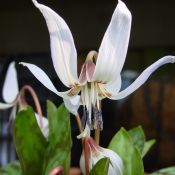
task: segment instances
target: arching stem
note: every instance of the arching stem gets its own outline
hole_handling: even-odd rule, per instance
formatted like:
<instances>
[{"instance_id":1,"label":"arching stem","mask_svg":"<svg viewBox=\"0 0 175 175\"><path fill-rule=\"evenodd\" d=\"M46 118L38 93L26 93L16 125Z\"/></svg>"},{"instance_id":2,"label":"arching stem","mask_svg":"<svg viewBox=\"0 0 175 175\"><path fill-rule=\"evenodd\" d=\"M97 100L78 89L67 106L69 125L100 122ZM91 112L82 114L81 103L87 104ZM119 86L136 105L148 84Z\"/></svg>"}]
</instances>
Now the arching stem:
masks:
<instances>
[{"instance_id":1,"label":"arching stem","mask_svg":"<svg viewBox=\"0 0 175 175\"><path fill-rule=\"evenodd\" d=\"M41 128L43 127L42 116L43 116L40 103L36 93L35 92L33 88L29 85L24 85L20 91L18 97L17 97L19 101L19 104L20 108L25 107L23 106L28 104L27 103L25 99L25 91L28 91L31 95L35 104L36 110L38 114L40 117L40 122Z\"/></svg>"},{"instance_id":2,"label":"arching stem","mask_svg":"<svg viewBox=\"0 0 175 175\"><path fill-rule=\"evenodd\" d=\"M92 62L94 57L96 59L98 55L98 53L94 50L93 50L89 52L86 58L86 60L91 60Z\"/></svg>"}]
</instances>

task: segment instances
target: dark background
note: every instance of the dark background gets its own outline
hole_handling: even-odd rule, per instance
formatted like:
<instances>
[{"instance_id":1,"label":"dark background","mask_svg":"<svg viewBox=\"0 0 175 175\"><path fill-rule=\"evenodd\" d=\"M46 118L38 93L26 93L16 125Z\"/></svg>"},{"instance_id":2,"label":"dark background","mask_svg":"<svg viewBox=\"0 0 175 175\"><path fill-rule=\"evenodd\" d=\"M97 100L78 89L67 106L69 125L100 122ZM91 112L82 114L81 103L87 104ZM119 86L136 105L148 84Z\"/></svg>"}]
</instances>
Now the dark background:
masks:
<instances>
[{"instance_id":1,"label":"dark background","mask_svg":"<svg viewBox=\"0 0 175 175\"><path fill-rule=\"evenodd\" d=\"M174 140L175 127L170 123L174 123L175 115L174 107L175 99L174 93L175 89L174 83L175 65L165 65L152 75L151 79L145 85L124 101L118 102L107 100L103 100L103 107L104 129L101 142L102 146L107 146L111 138L120 127L124 125L127 129L141 124L145 130L148 138L156 137L157 144L145 160L145 166L147 171L151 171L155 169L175 164ZM52 79L59 90L65 89L59 81L55 74L50 56L49 36L44 18L38 10L32 3L31 0L11 0L7 1L3 0L0 3L0 70L1 88L3 83L5 73L9 62L15 60L16 62L23 61L34 63L43 68ZM130 0L124 1L130 10L133 16L131 35L128 53L124 68L124 70L131 69L140 72L156 60L161 57L168 54L175 55L175 0ZM72 1L64 0L40 0L39 2L49 6L63 17L69 26L73 35L78 53L79 68L88 53L92 49L97 51L110 20L111 16L117 4L117 0L76 0ZM33 86L38 94L44 109L46 98L54 101L57 105L61 103L61 99L41 85L28 71L17 65L18 74L20 87L25 84L29 84ZM72 165L77 166L80 153L79 148L79 144L75 137L78 133L74 120L72 117L73 129L73 137L75 141L73 149L73 160ZM3 114L3 121L6 121L7 113ZM2 139L11 138L9 136ZM10 145L12 141L8 141ZM29 96L29 102L31 101Z\"/></svg>"}]
</instances>

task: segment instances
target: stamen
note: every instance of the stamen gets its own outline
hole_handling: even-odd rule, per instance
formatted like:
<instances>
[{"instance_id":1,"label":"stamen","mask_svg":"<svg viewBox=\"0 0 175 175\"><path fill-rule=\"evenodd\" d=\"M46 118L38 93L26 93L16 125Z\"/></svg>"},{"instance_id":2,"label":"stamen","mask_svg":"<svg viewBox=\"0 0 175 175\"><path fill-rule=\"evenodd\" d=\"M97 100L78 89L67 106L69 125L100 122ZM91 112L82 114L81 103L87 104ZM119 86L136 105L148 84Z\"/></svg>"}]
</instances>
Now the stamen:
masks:
<instances>
[{"instance_id":1,"label":"stamen","mask_svg":"<svg viewBox=\"0 0 175 175\"><path fill-rule=\"evenodd\" d=\"M85 128L86 121L87 119L87 115L86 111L87 111L85 106L83 106L83 115L81 121L82 119L82 124Z\"/></svg>"},{"instance_id":2,"label":"stamen","mask_svg":"<svg viewBox=\"0 0 175 175\"><path fill-rule=\"evenodd\" d=\"M100 131L103 130L103 126L102 113L101 108L100 110L95 107L93 107L93 114L94 118L93 119L93 123L94 129L99 129Z\"/></svg>"},{"instance_id":3,"label":"stamen","mask_svg":"<svg viewBox=\"0 0 175 175\"><path fill-rule=\"evenodd\" d=\"M85 128L86 123L92 131L93 127L89 114L91 113L85 108L87 107L83 106L83 115L81 120L82 122L82 124Z\"/></svg>"},{"instance_id":4,"label":"stamen","mask_svg":"<svg viewBox=\"0 0 175 175\"><path fill-rule=\"evenodd\" d=\"M94 129L97 129L98 128L97 119L97 111L96 107L92 106L94 107L92 109L94 118L93 119L93 123Z\"/></svg>"},{"instance_id":5,"label":"stamen","mask_svg":"<svg viewBox=\"0 0 175 175\"><path fill-rule=\"evenodd\" d=\"M98 120L98 128L100 131L103 130L103 121L102 116L102 112L101 109L98 113L97 117L98 116L97 122Z\"/></svg>"}]
</instances>

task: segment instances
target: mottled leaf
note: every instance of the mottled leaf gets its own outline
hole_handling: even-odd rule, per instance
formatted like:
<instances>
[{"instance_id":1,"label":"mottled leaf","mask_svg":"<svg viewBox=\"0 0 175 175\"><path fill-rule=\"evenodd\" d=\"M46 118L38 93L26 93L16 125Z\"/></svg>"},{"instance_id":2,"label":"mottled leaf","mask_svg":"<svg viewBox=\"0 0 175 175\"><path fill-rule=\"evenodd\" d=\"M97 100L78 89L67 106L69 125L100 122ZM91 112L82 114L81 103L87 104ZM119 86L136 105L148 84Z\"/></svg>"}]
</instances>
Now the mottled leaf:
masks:
<instances>
[{"instance_id":1,"label":"mottled leaf","mask_svg":"<svg viewBox=\"0 0 175 175\"><path fill-rule=\"evenodd\" d=\"M14 121L13 132L13 136L16 150L20 161L23 174L24 175L41 175L42 173L42 169L43 161L47 144L47 143L38 125L36 120L35 115L31 107L28 107L18 113Z\"/></svg>"},{"instance_id":2,"label":"mottled leaf","mask_svg":"<svg viewBox=\"0 0 175 175\"><path fill-rule=\"evenodd\" d=\"M134 146L136 146L142 155L143 147L144 149L145 137L144 132L141 126L134 128L128 131L129 134L133 142Z\"/></svg>"},{"instance_id":3,"label":"mottled leaf","mask_svg":"<svg viewBox=\"0 0 175 175\"><path fill-rule=\"evenodd\" d=\"M48 141L49 139L49 145L47 149L44 161L44 174L47 175L53 169L58 166L63 166L64 172L67 175L69 170L70 164L71 147L72 145L71 135L70 116L69 112L67 110L63 104L57 109L54 104L49 101L47 103L47 114L49 122L49 136Z\"/></svg>"},{"instance_id":4,"label":"mottled leaf","mask_svg":"<svg viewBox=\"0 0 175 175\"><path fill-rule=\"evenodd\" d=\"M111 141L108 147L110 149L116 152L121 158L123 162L124 166L123 171L123 175L143 175L144 173L144 169L142 160L141 155L137 148L134 145L132 140L127 131L123 128L121 128L116 134Z\"/></svg>"}]
</instances>

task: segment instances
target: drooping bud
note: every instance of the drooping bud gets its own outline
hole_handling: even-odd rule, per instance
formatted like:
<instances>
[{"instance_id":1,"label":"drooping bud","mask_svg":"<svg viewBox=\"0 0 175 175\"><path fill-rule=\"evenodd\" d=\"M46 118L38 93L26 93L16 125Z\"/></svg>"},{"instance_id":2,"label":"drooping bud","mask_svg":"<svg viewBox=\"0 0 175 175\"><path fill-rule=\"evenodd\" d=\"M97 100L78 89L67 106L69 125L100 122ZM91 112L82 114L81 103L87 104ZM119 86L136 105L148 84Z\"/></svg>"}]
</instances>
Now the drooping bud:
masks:
<instances>
[{"instance_id":1,"label":"drooping bud","mask_svg":"<svg viewBox=\"0 0 175 175\"><path fill-rule=\"evenodd\" d=\"M123 164L121 159L114 151L107 149L103 148L96 144L94 140L90 137L86 137L84 141L84 152L81 157L80 162L80 167L83 173L83 174L87 174L100 159L105 158L109 158L110 162L108 173L108 175L122 175ZM88 167L85 164L85 163L88 164ZM85 160L86 158L86 162ZM88 170L86 169L88 168ZM84 155L85 154L87 155Z\"/></svg>"}]
</instances>

